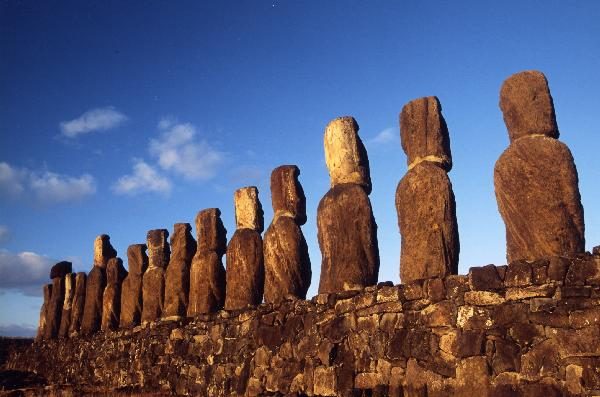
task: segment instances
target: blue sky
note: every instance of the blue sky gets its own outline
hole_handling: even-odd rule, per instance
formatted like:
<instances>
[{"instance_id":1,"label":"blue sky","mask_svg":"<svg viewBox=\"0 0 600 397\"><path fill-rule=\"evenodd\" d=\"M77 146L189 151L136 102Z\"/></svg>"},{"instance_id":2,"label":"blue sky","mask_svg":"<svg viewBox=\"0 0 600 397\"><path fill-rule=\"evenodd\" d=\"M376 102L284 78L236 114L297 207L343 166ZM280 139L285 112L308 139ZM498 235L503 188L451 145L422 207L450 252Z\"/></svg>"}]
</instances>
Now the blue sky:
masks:
<instances>
[{"instance_id":1,"label":"blue sky","mask_svg":"<svg viewBox=\"0 0 600 397\"><path fill-rule=\"evenodd\" d=\"M554 99L562 141L569 145L577 164L585 213L587 249L600 244L600 169L598 161L600 62L600 1L413 2L359 1L129 2L112 1L74 2L0 1L0 335L30 334L38 322L42 283L47 281L49 267L58 260L71 259L76 271L90 271L94 236L106 232L122 257L129 244L144 242L147 229L172 227L175 222L192 222L202 208L221 207L229 238L234 233L233 191L242 186L257 185L265 212L265 225L271 221L269 179L271 170L281 164L298 164L307 198L308 223L303 227L313 266L313 281L308 295L316 294L321 259L316 236L316 206L330 186L323 151L323 131L329 120L342 115L354 115L369 154L373 182L372 203L377 223L381 260L380 280L399 282L399 237L394 201L396 185L406 171L406 159L399 142L398 113L406 102L422 96L438 95L450 132L454 166L450 174L456 196L461 248L459 272L466 273L471 266L505 263L505 238L493 191L493 165L509 141L497 102L502 80L520 70L537 69L546 73Z\"/></svg>"}]
</instances>

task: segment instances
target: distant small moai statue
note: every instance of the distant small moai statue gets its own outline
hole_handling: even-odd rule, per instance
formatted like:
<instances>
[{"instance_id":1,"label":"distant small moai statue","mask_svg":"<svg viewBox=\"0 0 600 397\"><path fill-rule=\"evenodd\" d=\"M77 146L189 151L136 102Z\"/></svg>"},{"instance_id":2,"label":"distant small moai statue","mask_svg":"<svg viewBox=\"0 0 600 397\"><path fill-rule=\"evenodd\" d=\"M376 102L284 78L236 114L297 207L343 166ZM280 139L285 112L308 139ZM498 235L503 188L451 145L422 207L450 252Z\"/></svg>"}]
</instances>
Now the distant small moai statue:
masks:
<instances>
[{"instance_id":1,"label":"distant small moai statue","mask_svg":"<svg viewBox=\"0 0 600 397\"><path fill-rule=\"evenodd\" d=\"M119 326L122 328L135 326L140 324L141 320L143 300L142 290L143 280L143 276L148 266L149 261L146 252L147 247L146 244L134 244L129 246L127 251L128 261L128 267L129 271L122 284L121 295L121 308Z\"/></svg>"},{"instance_id":2,"label":"distant small moai statue","mask_svg":"<svg viewBox=\"0 0 600 397\"><path fill-rule=\"evenodd\" d=\"M174 232L170 239L171 247L171 254L165 277L165 302L162 317L185 317L187 313L188 300L190 280L190 270L192 259L195 254L197 244L191 233L191 227L189 223L178 223L174 225Z\"/></svg>"},{"instance_id":3,"label":"distant small moai statue","mask_svg":"<svg viewBox=\"0 0 600 397\"><path fill-rule=\"evenodd\" d=\"M300 227L306 222L306 200L303 189L298 179L300 172L296 165L284 165L274 169L271 175L271 194L274 217L272 222L265 234L263 245L265 269L265 285L264 296L265 302L274 303L282 301L288 296L293 296L305 300L307 291L310 285L312 273L307 244Z\"/></svg>"},{"instance_id":4,"label":"distant small moai statue","mask_svg":"<svg viewBox=\"0 0 600 397\"><path fill-rule=\"evenodd\" d=\"M40 340L45 338L46 328L47 310L50 302L52 291L52 284L45 284L43 287L43 303L40 310L39 323L36 339Z\"/></svg>"},{"instance_id":5,"label":"distant small moai statue","mask_svg":"<svg viewBox=\"0 0 600 397\"><path fill-rule=\"evenodd\" d=\"M331 188L319 202L317 217L318 237L322 260L319 293L330 293L343 290L360 289L377 283L380 262L377 239L377 228L368 195L371 191L371 185L368 156L365 148L358 134L359 127L354 118L347 116L334 119L325 128L324 142L326 163L330 174Z\"/></svg>"},{"instance_id":6,"label":"distant small moai statue","mask_svg":"<svg viewBox=\"0 0 600 397\"><path fill-rule=\"evenodd\" d=\"M401 238L400 275L402 284L421 279L435 278L457 273L460 249L455 200L450 180L447 174L452 167L449 132L442 113L442 108L437 96L416 99L403 106L400 116L401 145L407 156L408 170L397 186L395 202Z\"/></svg>"},{"instance_id":7,"label":"distant small moai statue","mask_svg":"<svg viewBox=\"0 0 600 397\"><path fill-rule=\"evenodd\" d=\"M190 275L190 290L187 316L191 316L213 312L224 308L226 288L226 273L222 261L222 257L226 251L227 243L226 236L227 232L220 217L221 213L216 207L200 211L196 216L197 250L192 260Z\"/></svg>"},{"instance_id":8,"label":"distant small moai statue","mask_svg":"<svg viewBox=\"0 0 600 397\"><path fill-rule=\"evenodd\" d=\"M71 262L63 261L53 265L50 271L50 277L52 281L52 291L49 303L46 310L46 325L44 337L46 339L50 339L58 337L60 329L61 318L65 295L65 276L71 272L72 268Z\"/></svg>"},{"instance_id":9,"label":"distant small moai statue","mask_svg":"<svg viewBox=\"0 0 600 397\"><path fill-rule=\"evenodd\" d=\"M263 247L261 233L264 227L262 207L258 197L258 189L252 186L239 189L234 193L236 229L228 245L226 255L226 287L225 310L241 309L251 305L257 305L262 302L264 289L264 270Z\"/></svg>"},{"instance_id":10,"label":"distant small moai statue","mask_svg":"<svg viewBox=\"0 0 600 397\"><path fill-rule=\"evenodd\" d=\"M559 134L552 97L545 76L539 71L524 71L511 76L503 83L500 93L500 106L509 135L510 145L502 154L496 163L494 171L495 192L499 210L506 226L507 258L509 263L519 260L531 260L551 256L572 256L584 252L585 248L583 209L578 186L578 175L572 155L567 146L558 140Z\"/></svg>"},{"instance_id":11,"label":"distant small moai statue","mask_svg":"<svg viewBox=\"0 0 600 397\"><path fill-rule=\"evenodd\" d=\"M79 334L83 317L85 301L86 291L86 281L87 277L86 273L82 272L78 272L75 276L75 282L71 315L71 319L68 332L70 336L75 336Z\"/></svg>"},{"instance_id":12,"label":"distant small moai statue","mask_svg":"<svg viewBox=\"0 0 600 397\"><path fill-rule=\"evenodd\" d=\"M121 286L123 281L127 275L127 272L124 267L121 258L116 257L109 260L106 268L107 278L107 284L103 294L103 307L101 329L104 331L111 330L115 330L119 328L120 313L121 305Z\"/></svg>"},{"instance_id":13,"label":"distant small moai statue","mask_svg":"<svg viewBox=\"0 0 600 397\"><path fill-rule=\"evenodd\" d=\"M112 246L108 235L104 234L97 237L94 244L94 262L93 267L88 276L86 282L86 290L84 310L81 326L81 334L88 335L98 331L101 327L103 297L103 293L106 286L106 269L109 259L116 257L116 251Z\"/></svg>"},{"instance_id":14,"label":"distant small moai statue","mask_svg":"<svg viewBox=\"0 0 600 397\"><path fill-rule=\"evenodd\" d=\"M75 283L76 275L70 272L64 275L64 283L65 289L60 325L59 332L58 336L62 338L69 336L69 331L70 325L72 318L72 307L74 298L75 290Z\"/></svg>"},{"instance_id":15,"label":"distant small moai statue","mask_svg":"<svg viewBox=\"0 0 600 397\"><path fill-rule=\"evenodd\" d=\"M165 270L168 265L170 256L170 249L168 241L169 232L165 229L150 230L147 234L147 241L149 265L143 277L143 295L142 322L155 321L161 317L164 306L165 280Z\"/></svg>"}]
</instances>

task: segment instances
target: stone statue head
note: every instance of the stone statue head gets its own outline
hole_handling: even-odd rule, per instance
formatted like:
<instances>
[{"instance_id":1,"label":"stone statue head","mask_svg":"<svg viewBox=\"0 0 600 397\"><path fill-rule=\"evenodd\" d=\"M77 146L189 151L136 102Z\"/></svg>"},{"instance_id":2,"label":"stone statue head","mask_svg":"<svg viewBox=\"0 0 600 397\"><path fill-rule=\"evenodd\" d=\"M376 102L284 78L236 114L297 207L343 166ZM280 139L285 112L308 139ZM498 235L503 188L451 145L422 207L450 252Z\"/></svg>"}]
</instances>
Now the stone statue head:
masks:
<instances>
[{"instance_id":1,"label":"stone statue head","mask_svg":"<svg viewBox=\"0 0 600 397\"><path fill-rule=\"evenodd\" d=\"M239 229L245 228L255 230L260 233L264 230L263 209L258 197L258 189L253 186L237 189L234 194L235 212L236 227Z\"/></svg>"},{"instance_id":2,"label":"stone statue head","mask_svg":"<svg viewBox=\"0 0 600 397\"><path fill-rule=\"evenodd\" d=\"M271 180L270 184L272 200L272 205L275 219L280 216L288 216L294 218L299 225L306 223L306 198L302 187L298 179L300 172L299 168L294 165L283 165L274 169L271 175Z\"/></svg>"}]
</instances>

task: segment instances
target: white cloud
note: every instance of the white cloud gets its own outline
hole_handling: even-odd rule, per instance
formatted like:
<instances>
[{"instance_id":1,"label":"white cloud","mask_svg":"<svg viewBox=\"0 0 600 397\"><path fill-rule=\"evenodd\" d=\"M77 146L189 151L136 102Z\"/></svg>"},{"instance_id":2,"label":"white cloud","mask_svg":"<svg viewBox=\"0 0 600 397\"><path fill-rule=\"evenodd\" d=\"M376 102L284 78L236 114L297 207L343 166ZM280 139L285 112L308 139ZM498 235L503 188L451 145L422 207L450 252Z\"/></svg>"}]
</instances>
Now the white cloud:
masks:
<instances>
[{"instance_id":1,"label":"white cloud","mask_svg":"<svg viewBox=\"0 0 600 397\"><path fill-rule=\"evenodd\" d=\"M127 120L127 116L111 107L90 109L77 118L69 121L64 121L60 123L60 128L63 135L69 138L73 138L81 134L85 134L95 131L102 131L111 129L117 127Z\"/></svg>"},{"instance_id":2,"label":"white cloud","mask_svg":"<svg viewBox=\"0 0 600 397\"><path fill-rule=\"evenodd\" d=\"M6 241L9 237L10 233L8 227L7 227L4 225L0 225L0 242L2 242Z\"/></svg>"},{"instance_id":3,"label":"white cloud","mask_svg":"<svg viewBox=\"0 0 600 397\"><path fill-rule=\"evenodd\" d=\"M376 135L376 136L369 140L370 143L377 144L385 144L390 143L395 141L399 138L398 137L393 128L390 127L383 130Z\"/></svg>"},{"instance_id":4,"label":"white cloud","mask_svg":"<svg viewBox=\"0 0 600 397\"><path fill-rule=\"evenodd\" d=\"M46 256L26 251L18 253L12 253L5 250L0 250L0 292L14 291L31 296L40 296L42 293L42 285L49 283L49 273L53 264L57 262Z\"/></svg>"},{"instance_id":5,"label":"white cloud","mask_svg":"<svg viewBox=\"0 0 600 397\"><path fill-rule=\"evenodd\" d=\"M224 153L215 149L205 140L196 141L196 128L191 123L176 123L172 120L168 119L164 119L159 122L159 129L161 132L160 138L151 140L149 147L150 154L156 158L160 167L165 170L171 171L190 180L207 180L213 177L216 173L218 168L224 161Z\"/></svg>"},{"instance_id":6,"label":"white cloud","mask_svg":"<svg viewBox=\"0 0 600 397\"><path fill-rule=\"evenodd\" d=\"M0 165L0 196L5 196L11 198L17 198L21 196L26 192L32 196L39 202L45 204L50 204L80 200L87 196L92 195L96 192L96 185L95 180L90 174L84 174L78 177L69 176L48 171L32 171L25 168L13 167L3 161Z\"/></svg>"},{"instance_id":7,"label":"white cloud","mask_svg":"<svg viewBox=\"0 0 600 397\"><path fill-rule=\"evenodd\" d=\"M132 174L123 176L114 184L112 188L115 193L119 194L134 195L143 192L157 192L167 194L170 192L172 186L170 181L166 177L162 176L151 166L142 160L134 159L133 171Z\"/></svg>"},{"instance_id":8,"label":"white cloud","mask_svg":"<svg viewBox=\"0 0 600 397\"><path fill-rule=\"evenodd\" d=\"M37 333L37 328L35 325L27 324L2 324L0 327L0 336L11 337L34 337Z\"/></svg>"}]
</instances>

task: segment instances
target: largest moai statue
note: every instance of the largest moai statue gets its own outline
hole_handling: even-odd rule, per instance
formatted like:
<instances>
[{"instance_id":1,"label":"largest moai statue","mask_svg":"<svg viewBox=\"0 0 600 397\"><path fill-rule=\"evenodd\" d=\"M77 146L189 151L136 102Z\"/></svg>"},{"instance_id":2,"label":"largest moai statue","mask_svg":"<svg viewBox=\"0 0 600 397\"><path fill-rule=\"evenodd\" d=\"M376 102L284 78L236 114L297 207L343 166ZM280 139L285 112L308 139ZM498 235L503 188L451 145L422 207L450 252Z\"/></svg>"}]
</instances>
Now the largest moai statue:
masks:
<instances>
[{"instance_id":1,"label":"largest moai statue","mask_svg":"<svg viewBox=\"0 0 600 397\"><path fill-rule=\"evenodd\" d=\"M447 173L452 168L449 133L442 112L441 105L437 97L425 97L411 101L403 107L400 116L401 145L407 156L408 171L398 184L395 201L401 238L400 275L402 283L407 283L415 280L439 277L457 273L460 247L456 215L455 200L450 180Z\"/></svg>"},{"instance_id":2,"label":"largest moai statue","mask_svg":"<svg viewBox=\"0 0 600 397\"><path fill-rule=\"evenodd\" d=\"M71 319L69 327L69 336L75 336L79 334L83 317L85 301L86 291L86 280L87 276L85 272L80 272L75 275L75 283L74 292L71 315Z\"/></svg>"},{"instance_id":3,"label":"largest moai statue","mask_svg":"<svg viewBox=\"0 0 600 397\"><path fill-rule=\"evenodd\" d=\"M46 331L46 327L47 311L51 297L52 291L52 284L47 284L43 286L43 303L40 310L39 323L36 339L40 340L44 338Z\"/></svg>"},{"instance_id":4,"label":"largest moai statue","mask_svg":"<svg viewBox=\"0 0 600 397\"><path fill-rule=\"evenodd\" d=\"M289 296L305 299L311 280L311 265L306 241L300 228L306 221L306 199L301 185L298 179L300 172L296 165L285 165L277 168L271 173L271 193L274 216L272 223L266 231L263 244L265 271L265 285L264 296L265 302L279 302Z\"/></svg>"},{"instance_id":5,"label":"largest moai statue","mask_svg":"<svg viewBox=\"0 0 600 397\"><path fill-rule=\"evenodd\" d=\"M165 297L163 317L170 317L174 316L179 317L186 316L187 310L189 291L191 261L195 254L197 245L191 233L191 227L189 223L178 223L174 225L174 232L171 238L171 257L166 271L165 284Z\"/></svg>"},{"instance_id":6,"label":"largest moai statue","mask_svg":"<svg viewBox=\"0 0 600 397\"><path fill-rule=\"evenodd\" d=\"M107 280L107 284L103 294L103 307L101 327L102 331L114 330L119 327L121 300L121 289L122 283L127 274L127 273L120 258L111 258L108 262L106 270Z\"/></svg>"},{"instance_id":7,"label":"largest moai statue","mask_svg":"<svg viewBox=\"0 0 600 397\"><path fill-rule=\"evenodd\" d=\"M320 201L317 216L318 238L322 259L319 293L329 293L338 291L362 288L377 283L379 268L379 255L377 239L377 228L368 195L371 191L371 185L368 156L365 148L358 134L358 124L353 117L342 117L333 120L326 126L324 139L325 155L331 183L331 188Z\"/></svg>"},{"instance_id":8,"label":"largest moai statue","mask_svg":"<svg viewBox=\"0 0 600 397\"><path fill-rule=\"evenodd\" d=\"M237 190L234 195L235 209L236 230L227 246L226 259L227 268L226 273L226 287L225 310L232 310L244 308L250 305L257 305L262 302L264 287L264 270L263 247L261 233L264 227L262 207L258 197L258 189L254 187L246 187Z\"/></svg>"},{"instance_id":9,"label":"largest moai statue","mask_svg":"<svg viewBox=\"0 0 600 397\"><path fill-rule=\"evenodd\" d=\"M157 229L147 232L147 242L149 265L143 277L143 304L141 322L155 321L161 317L164 306L165 278L165 270L168 265L170 256L170 249L168 241L169 232L165 229Z\"/></svg>"},{"instance_id":10,"label":"largest moai statue","mask_svg":"<svg viewBox=\"0 0 600 397\"><path fill-rule=\"evenodd\" d=\"M220 217L221 213L216 207L200 211L196 216L197 250L192 260L190 275L190 290L187 314L191 316L217 311L224 308L226 288L226 275L221 256L225 255L227 243L226 236L227 232Z\"/></svg>"},{"instance_id":11,"label":"largest moai statue","mask_svg":"<svg viewBox=\"0 0 600 397\"><path fill-rule=\"evenodd\" d=\"M529 260L550 256L572 256L585 251L583 208L578 187L578 175L572 155L567 146L558 140L559 133L552 99L546 78L540 71L524 71L511 76L503 83L500 93L500 105L511 143L497 161L494 170L495 193L500 213L506 225L507 259L509 263L521 259Z\"/></svg>"},{"instance_id":12,"label":"largest moai statue","mask_svg":"<svg viewBox=\"0 0 600 397\"><path fill-rule=\"evenodd\" d=\"M64 286L65 290L60 324L59 332L58 336L62 338L69 336L69 330L72 318L72 309L75 292L75 285L76 275L73 273L69 273L64 276Z\"/></svg>"},{"instance_id":13,"label":"largest moai statue","mask_svg":"<svg viewBox=\"0 0 600 397\"><path fill-rule=\"evenodd\" d=\"M65 276L71 272L72 268L71 262L62 261L56 264L51 268L50 277L52 280L52 291L49 303L46 310L46 324L44 336L45 339L49 339L58 337L60 329L62 311L65 295Z\"/></svg>"},{"instance_id":14,"label":"largest moai statue","mask_svg":"<svg viewBox=\"0 0 600 397\"><path fill-rule=\"evenodd\" d=\"M134 244L129 246L127 251L128 261L128 274L122 283L121 296L121 309L119 326L122 328L135 326L140 324L141 320L143 300L142 294L143 276L148 266L148 257L146 254L147 244Z\"/></svg>"},{"instance_id":15,"label":"largest moai statue","mask_svg":"<svg viewBox=\"0 0 600 397\"><path fill-rule=\"evenodd\" d=\"M116 251L112 246L108 235L103 234L97 237L94 244L94 262L93 267L88 276L86 282L86 290L84 310L81 325L81 334L88 335L97 331L101 328L102 310L103 295L106 284L106 267L110 259L116 257Z\"/></svg>"}]
</instances>

